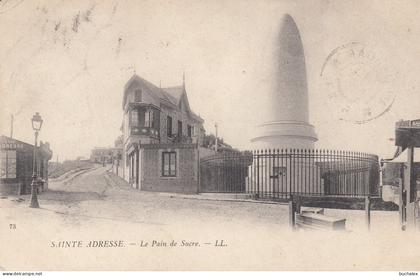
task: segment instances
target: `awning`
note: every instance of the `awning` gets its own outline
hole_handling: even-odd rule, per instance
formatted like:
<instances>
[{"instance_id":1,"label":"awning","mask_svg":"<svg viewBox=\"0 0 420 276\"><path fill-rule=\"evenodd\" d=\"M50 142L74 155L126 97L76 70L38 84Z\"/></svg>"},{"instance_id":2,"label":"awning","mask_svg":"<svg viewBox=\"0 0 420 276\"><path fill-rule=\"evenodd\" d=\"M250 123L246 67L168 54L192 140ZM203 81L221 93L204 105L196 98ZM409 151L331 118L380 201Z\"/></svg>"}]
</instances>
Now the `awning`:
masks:
<instances>
[{"instance_id":1,"label":"awning","mask_svg":"<svg viewBox=\"0 0 420 276\"><path fill-rule=\"evenodd\" d=\"M402 163L407 162L407 149L404 150L404 151L395 158L391 160L390 160L386 162L398 163ZM414 148L414 159L413 157L414 162L419 162L420 164L420 148Z\"/></svg>"}]
</instances>

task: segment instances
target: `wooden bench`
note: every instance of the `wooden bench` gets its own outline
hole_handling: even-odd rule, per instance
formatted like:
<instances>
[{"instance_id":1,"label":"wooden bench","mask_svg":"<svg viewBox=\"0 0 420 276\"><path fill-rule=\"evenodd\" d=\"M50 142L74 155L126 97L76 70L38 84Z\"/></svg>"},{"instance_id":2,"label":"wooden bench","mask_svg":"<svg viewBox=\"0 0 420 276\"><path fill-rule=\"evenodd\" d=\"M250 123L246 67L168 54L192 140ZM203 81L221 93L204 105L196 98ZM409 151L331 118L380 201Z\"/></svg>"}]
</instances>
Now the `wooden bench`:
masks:
<instances>
[{"instance_id":1,"label":"wooden bench","mask_svg":"<svg viewBox=\"0 0 420 276\"><path fill-rule=\"evenodd\" d=\"M313 229L320 229L345 230L345 225L346 219L339 219L332 217L324 215L323 212L324 210L320 208L312 208L304 210L300 213L296 213L295 220L296 226L304 228Z\"/></svg>"}]
</instances>

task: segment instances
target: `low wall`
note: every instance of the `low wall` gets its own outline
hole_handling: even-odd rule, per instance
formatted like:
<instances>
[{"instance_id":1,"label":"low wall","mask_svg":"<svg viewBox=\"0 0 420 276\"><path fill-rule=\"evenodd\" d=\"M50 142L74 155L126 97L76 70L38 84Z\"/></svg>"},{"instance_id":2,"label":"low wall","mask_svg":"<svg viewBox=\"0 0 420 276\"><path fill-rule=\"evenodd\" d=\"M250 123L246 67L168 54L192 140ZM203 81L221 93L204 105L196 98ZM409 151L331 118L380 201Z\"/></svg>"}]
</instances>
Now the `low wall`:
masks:
<instances>
[{"instance_id":1,"label":"low wall","mask_svg":"<svg viewBox=\"0 0 420 276\"><path fill-rule=\"evenodd\" d=\"M301 197L303 206L310 207L328 208L337 209L341 209L364 210L365 208L365 198L337 197L305 197ZM375 197L371 199L371 210L396 211L398 211L398 205L392 202L384 202L381 198Z\"/></svg>"},{"instance_id":2,"label":"low wall","mask_svg":"<svg viewBox=\"0 0 420 276\"><path fill-rule=\"evenodd\" d=\"M205 158L209 156L213 156L217 153L212 149L201 147L197 148L199 149L200 158Z\"/></svg>"}]
</instances>

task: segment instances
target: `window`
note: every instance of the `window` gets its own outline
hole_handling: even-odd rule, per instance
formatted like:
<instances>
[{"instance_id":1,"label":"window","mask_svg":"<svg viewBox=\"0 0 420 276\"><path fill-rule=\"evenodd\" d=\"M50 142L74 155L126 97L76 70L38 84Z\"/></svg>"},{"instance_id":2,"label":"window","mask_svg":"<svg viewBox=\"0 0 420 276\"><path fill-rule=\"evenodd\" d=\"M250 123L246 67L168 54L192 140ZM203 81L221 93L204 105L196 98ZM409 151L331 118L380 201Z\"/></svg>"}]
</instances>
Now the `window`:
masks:
<instances>
[{"instance_id":1,"label":"window","mask_svg":"<svg viewBox=\"0 0 420 276\"><path fill-rule=\"evenodd\" d=\"M1 179L8 178L16 178L16 151L14 150L5 150L0 152L0 177Z\"/></svg>"},{"instance_id":2,"label":"window","mask_svg":"<svg viewBox=\"0 0 420 276\"><path fill-rule=\"evenodd\" d=\"M155 130L159 130L160 122L160 111L155 109L153 111L154 114L153 115L154 120L152 122L152 128L157 129Z\"/></svg>"},{"instance_id":3,"label":"window","mask_svg":"<svg viewBox=\"0 0 420 276\"><path fill-rule=\"evenodd\" d=\"M176 152L162 152L162 176L176 176Z\"/></svg>"},{"instance_id":4,"label":"window","mask_svg":"<svg viewBox=\"0 0 420 276\"><path fill-rule=\"evenodd\" d=\"M192 137L193 133L193 127L191 125L187 125L188 137Z\"/></svg>"},{"instance_id":5,"label":"window","mask_svg":"<svg viewBox=\"0 0 420 276\"><path fill-rule=\"evenodd\" d=\"M151 116L150 118L151 113L150 115L150 110L146 110L145 115L145 121L144 125L145 127L149 127L150 126Z\"/></svg>"},{"instance_id":6,"label":"window","mask_svg":"<svg viewBox=\"0 0 420 276\"><path fill-rule=\"evenodd\" d=\"M148 127L152 127L153 126L154 116L153 110L149 109L151 110L148 110L149 116L149 123Z\"/></svg>"},{"instance_id":7,"label":"window","mask_svg":"<svg viewBox=\"0 0 420 276\"><path fill-rule=\"evenodd\" d=\"M178 133L177 131L178 135L178 136L182 136L182 121L178 121Z\"/></svg>"},{"instance_id":8,"label":"window","mask_svg":"<svg viewBox=\"0 0 420 276\"><path fill-rule=\"evenodd\" d=\"M130 118L130 125L133 127L137 127L139 126L138 115L138 111L136 109L132 109L130 115L131 115Z\"/></svg>"},{"instance_id":9,"label":"window","mask_svg":"<svg viewBox=\"0 0 420 276\"><path fill-rule=\"evenodd\" d=\"M148 109L144 111L143 110L144 118L144 122L143 126L146 127L153 128L157 130L159 129L159 123L160 117L159 110L153 109Z\"/></svg>"},{"instance_id":10,"label":"window","mask_svg":"<svg viewBox=\"0 0 420 276\"><path fill-rule=\"evenodd\" d=\"M142 91L138 89L139 90L135 90L134 94L135 102L141 102L142 100Z\"/></svg>"},{"instance_id":11,"label":"window","mask_svg":"<svg viewBox=\"0 0 420 276\"><path fill-rule=\"evenodd\" d=\"M167 117L167 136L170 137L172 136L172 117L168 116Z\"/></svg>"}]
</instances>

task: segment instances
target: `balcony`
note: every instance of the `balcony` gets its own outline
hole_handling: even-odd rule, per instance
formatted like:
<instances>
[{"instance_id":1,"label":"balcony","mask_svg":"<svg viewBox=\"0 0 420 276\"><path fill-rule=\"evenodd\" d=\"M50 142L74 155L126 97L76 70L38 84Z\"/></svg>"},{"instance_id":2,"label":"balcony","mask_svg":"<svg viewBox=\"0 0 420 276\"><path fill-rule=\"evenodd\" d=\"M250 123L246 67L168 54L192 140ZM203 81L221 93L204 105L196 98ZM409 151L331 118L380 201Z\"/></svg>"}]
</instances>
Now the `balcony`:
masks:
<instances>
[{"instance_id":1,"label":"balcony","mask_svg":"<svg viewBox=\"0 0 420 276\"><path fill-rule=\"evenodd\" d=\"M145 136L158 139L160 134L160 110L152 105L139 105L137 106L131 106L129 113L129 125L128 129L129 131L129 135L138 135Z\"/></svg>"},{"instance_id":2,"label":"balcony","mask_svg":"<svg viewBox=\"0 0 420 276\"><path fill-rule=\"evenodd\" d=\"M159 130L149 127L140 127L132 126L131 128L130 135L142 135L151 137L155 138L159 138Z\"/></svg>"},{"instance_id":3,"label":"balcony","mask_svg":"<svg viewBox=\"0 0 420 276\"><path fill-rule=\"evenodd\" d=\"M193 141L192 137L190 137L183 135L182 135L175 134L170 137L168 137L168 140L172 142L172 143L176 143L189 144L193 143Z\"/></svg>"}]
</instances>

